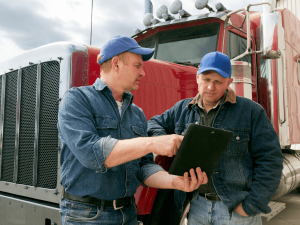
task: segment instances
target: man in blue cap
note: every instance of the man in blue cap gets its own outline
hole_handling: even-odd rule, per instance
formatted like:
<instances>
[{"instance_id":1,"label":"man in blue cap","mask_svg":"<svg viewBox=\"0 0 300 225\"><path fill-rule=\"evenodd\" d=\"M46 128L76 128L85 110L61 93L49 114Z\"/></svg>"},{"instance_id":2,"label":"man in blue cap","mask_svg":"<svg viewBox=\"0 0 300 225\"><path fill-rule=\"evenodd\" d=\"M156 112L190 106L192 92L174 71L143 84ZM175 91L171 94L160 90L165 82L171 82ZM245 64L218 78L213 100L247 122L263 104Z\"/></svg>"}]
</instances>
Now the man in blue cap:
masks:
<instances>
[{"instance_id":1,"label":"man in blue cap","mask_svg":"<svg viewBox=\"0 0 300 225\"><path fill-rule=\"evenodd\" d=\"M170 175L159 166L154 164L152 152L158 155L174 156L183 138L178 135L172 135L157 137L147 137L147 122L142 110L132 103L133 97L130 91L137 90L141 79L146 75L143 69L143 61L150 60L155 50L140 47L134 39L124 36L116 36L105 43L97 60L101 67L101 78L96 80L92 86L72 88L66 92L60 104L58 116L58 127L62 146L61 155L61 182L64 188L60 206L63 224L104 224L117 225L121 224L136 225L137 219L134 195L140 183L151 187L182 190L188 192L195 190L200 184L208 182L206 174L201 172L200 168L190 170L191 177L189 178L187 173L182 177Z\"/></svg>"},{"instance_id":2,"label":"man in blue cap","mask_svg":"<svg viewBox=\"0 0 300 225\"><path fill-rule=\"evenodd\" d=\"M229 86L234 81L231 77L231 63L229 57L219 52L213 52L205 55L202 60L197 73L198 93L195 98L187 99L178 102L170 109L159 116L154 117L148 121L148 136L154 136L174 133L183 134L190 123L193 123L233 131L234 135L214 173L206 185L201 185L199 189L194 192L190 207L188 225L199 224L214 224L218 225L237 224L243 225L250 224L262 224L260 213L267 213L271 211L268 204L272 196L277 190L281 177L283 158L278 137L263 108L251 100L237 96ZM176 199L181 199L183 204L185 194L175 190ZM177 209L179 213L182 209Z\"/></svg>"}]
</instances>

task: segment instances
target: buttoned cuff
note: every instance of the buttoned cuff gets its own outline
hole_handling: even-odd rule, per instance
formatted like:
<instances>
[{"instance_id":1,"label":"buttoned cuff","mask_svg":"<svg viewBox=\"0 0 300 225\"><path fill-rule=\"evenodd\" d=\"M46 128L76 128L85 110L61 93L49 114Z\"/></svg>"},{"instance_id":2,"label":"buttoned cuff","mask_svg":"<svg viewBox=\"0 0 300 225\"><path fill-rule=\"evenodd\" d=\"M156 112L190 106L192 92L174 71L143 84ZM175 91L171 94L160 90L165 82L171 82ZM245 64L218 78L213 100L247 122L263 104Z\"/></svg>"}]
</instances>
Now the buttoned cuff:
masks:
<instances>
[{"instance_id":1,"label":"buttoned cuff","mask_svg":"<svg viewBox=\"0 0 300 225\"><path fill-rule=\"evenodd\" d=\"M109 137L104 137L97 141L92 147L93 150L96 157L96 159L98 163L98 170L96 170L96 173L100 173L99 172L103 173L107 172L108 168L104 165L104 163L108 156L111 152L118 140L114 138L111 138L111 136L107 136Z\"/></svg>"},{"instance_id":2,"label":"buttoned cuff","mask_svg":"<svg viewBox=\"0 0 300 225\"><path fill-rule=\"evenodd\" d=\"M143 166L142 166L141 170L142 176L142 180L140 181L143 186L147 187L149 186L145 185L144 181L150 176L157 172L161 171L165 171L160 165L154 164L148 164Z\"/></svg>"}]
</instances>

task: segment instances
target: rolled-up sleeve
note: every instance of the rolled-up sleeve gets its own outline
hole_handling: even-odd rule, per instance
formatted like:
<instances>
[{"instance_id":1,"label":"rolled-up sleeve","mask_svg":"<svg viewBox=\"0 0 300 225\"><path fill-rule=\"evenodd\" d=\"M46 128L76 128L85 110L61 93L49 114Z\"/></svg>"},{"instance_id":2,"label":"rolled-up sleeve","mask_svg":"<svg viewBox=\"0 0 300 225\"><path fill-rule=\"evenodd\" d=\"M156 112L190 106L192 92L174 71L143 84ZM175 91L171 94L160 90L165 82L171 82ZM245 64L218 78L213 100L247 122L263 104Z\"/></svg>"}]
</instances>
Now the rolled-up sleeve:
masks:
<instances>
[{"instance_id":1,"label":"rolled-up sleeve","mask_svg":"<svg viewBox=\"0 0 300 225\"><path fill-rule=\"evenodd\" d=\"M142 174L141 179L140 181L143 186L147 187L144 182L148 177L159 171L165 171L161 166L154 163L153 158L153 154L151 153L143 157L142 158L140 163L141 173Z\"/></svg>"},{"instance_id":2,"label":"rolled-up sleeve","mask_svg":"<svg viewBox=\"0 0 300 225\"><path fill-rule=\"evenodd\" d=\"M88 102L78 89L74 88L66 92L60 104L58 115L58 127L60 134L63 138L63 142L62 143L66 145L84 167L95 170L97 172L105 172L108 170L104 164L106 159L114 147L118 140L110 136L102 137L99 136L97 130L94 117L93 117L91 109Z\"/></svg>"}]
</instances>

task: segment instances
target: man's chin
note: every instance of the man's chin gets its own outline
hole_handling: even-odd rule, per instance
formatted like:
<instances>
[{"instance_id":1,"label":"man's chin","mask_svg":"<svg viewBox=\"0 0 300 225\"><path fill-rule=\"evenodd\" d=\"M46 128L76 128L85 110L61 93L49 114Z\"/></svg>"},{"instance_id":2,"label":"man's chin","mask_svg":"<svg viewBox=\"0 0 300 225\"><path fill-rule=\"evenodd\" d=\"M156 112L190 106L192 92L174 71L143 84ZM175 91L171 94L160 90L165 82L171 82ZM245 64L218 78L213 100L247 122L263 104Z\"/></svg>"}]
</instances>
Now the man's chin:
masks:
<instances>
[{"instance_id":1,"label":"man's chin","mask_svg":"<svg viewBox=\"0 0 300 225\"><path fill-rule=\"evenodd\" d=\"M133 87L129 90L127 91L134 91L138 90L139 86L137 85Z\"/></svg>"}]
</instances>

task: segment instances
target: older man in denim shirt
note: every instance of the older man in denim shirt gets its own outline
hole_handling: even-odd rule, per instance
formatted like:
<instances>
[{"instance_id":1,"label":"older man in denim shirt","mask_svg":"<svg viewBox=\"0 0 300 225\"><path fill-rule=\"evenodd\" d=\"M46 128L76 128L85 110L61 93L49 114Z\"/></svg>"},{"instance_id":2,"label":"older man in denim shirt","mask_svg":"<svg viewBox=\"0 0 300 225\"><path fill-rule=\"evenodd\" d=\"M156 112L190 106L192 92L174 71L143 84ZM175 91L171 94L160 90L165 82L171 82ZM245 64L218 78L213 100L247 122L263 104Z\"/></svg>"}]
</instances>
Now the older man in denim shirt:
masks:
<instances>
[{"instance_id":1,"label":"older man in denim shirt","mask_svg":"<svg viewBox=\"0 0 300 225\"><path fill-rule=\"evenodd\" d=\"M234 135L214 173L206 185L201 185L197 192L195 192L191 203L188 221L188 225L201 224L241 224L262 224L260 213L270 213L268 204L272 196L277 190L281 177L283 158L277 135L264 110L260 105L248 99L237 96L229 86L233 80L231 76L231 65L229 57L219 52L213 52L203 56L197 75L198 90L199 94L193 99L187 99L180 101L161 115L153 117L148 123L148 135L183 134L190 123L194 123L232 131ZM212 154L215 149L211 149ZM177 191L176 195L181 195ZM201 151L201 145L198 150Z\"/></svg>"},{"instance_id":2,"label":"older man in denim shirt","mask_svg":"<svg viewBox=\"0 0 300 225\"><path fill-rule=\"evenodd\" d=\"M174 189L185 191L194 191L200 184L208 182L206 174L201 172L200 168L190 170L191 177L189 178L187 173L182 177L170 175L159 166L154 164L152 152L159 155L174 156L183 138L178 135L172 135L157 137L147 137L147 122L142 110L132 103L133 96L129 91L138 89L139 82L145 74L143 67L143 61L149 60L153 54L154 50L140 47L134 39L124 36L116 36L108 41L102 48L101 53L98 57L98 61L101 66L101 79L97 79L93 86L73 88L66 92L61 102L58 117L58 127L62 144L61 157L61 180L64 190L60 205L63 224L124 224L137 225L136 208L133 196L140 183L152 187Z\"/></svg>"}]
</instances>

